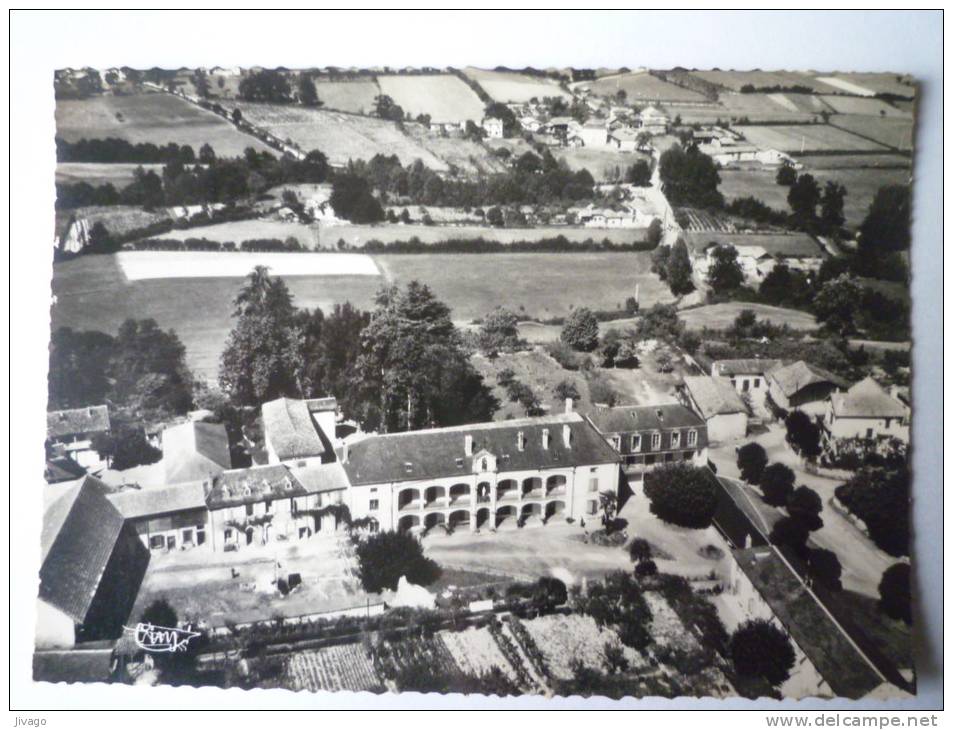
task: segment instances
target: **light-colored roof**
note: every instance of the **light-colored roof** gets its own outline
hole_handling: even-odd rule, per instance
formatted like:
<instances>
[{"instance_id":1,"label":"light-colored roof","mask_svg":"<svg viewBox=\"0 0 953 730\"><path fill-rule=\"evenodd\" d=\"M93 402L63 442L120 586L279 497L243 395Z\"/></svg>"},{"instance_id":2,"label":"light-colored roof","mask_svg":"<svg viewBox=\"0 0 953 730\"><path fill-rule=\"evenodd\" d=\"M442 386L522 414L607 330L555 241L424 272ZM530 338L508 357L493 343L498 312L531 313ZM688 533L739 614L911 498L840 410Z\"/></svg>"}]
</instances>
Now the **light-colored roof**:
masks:
<instances>
[{"instance_id":1,"label":"light-colored roof","mask_svg":"<svg viewBox=\"0 0 953 730\"><path fill-rule=\"evenodd\" d=\"M99 405L73 409L47 412L47 428L48 438L53 439L74 434L104 432L109 430L110 423L107 405Z\"/></svg>"},{"instance_id":2,"label":"light-colored roof","mask_svg":"<svg viewBox=\"0 0 953 730\"><path fill-rule=\"evenodd\" d=\"M204 480L231 467L230 454L227 433L223 424L188 421L164 430L162 435L163 465L167 482L171 484Z\"/></svg>"},{"instance_id":3,"label":"light-colored roof","mask_svg":"<svg viewBox=\"0 0 953 730\"><path fill-rule=\"evenodd\" d=\"M781 360L771 359L749 358L747 359L734 359L720 360L713 362L713 375L720 376L755 375L762 375L781 364Z\"/></svg>"},{"instance_id":4,"label":"light-colored roof","mask_svg":"<svg viewBox=\"0 0 953 730\"><path fill-rule=\"evenodd\" d=\"M303 486L284 464L259 466L223 472L215 478L211 489L205 502L210 509L219 509L224 507L252 503L272 499L278 499L302 496L308 493Z\"/></svg>"},{"instance_id":5,"label":"light-colored roof","mask_svg":"<svg viewBox=\"0 0 953 730\"><path fill-rule=\"evenodd\" d=\"M289 466L290 472L301 484L308 493L318 493L341 490L349 487L348 477L342 465L338 461L326 464L309 465L304 467Z\"/></svg>"},{"instance_id":6,"label":"light-colored roof","mask_svg":"<svg viewBox=\"0 0 953 730\"><path fill-rule=\"evenodd\" d=\"M132 519L159 515L205 507L206 494L202 482L190 482L159 487L143 488L130 488L107 495L109 499L126 519Z\"/></svg>"},{"instance_id":7,"label":"light-colored roof","mask_svg":"<svg viewBox=\"0 0 953 730\"><path fill-rule=\"evenodd\" d=\"M748 257L758 259L770 256L762 246L737 246L735 247L739 257Z\"/></svg>"},{"instance_id":8,"label":"light-colored roof","mask_svg":"<svg viewBox=\"0 0 953 730\"><path fill-rule=\"evenodd\" d=\"M828 383L837 387L846 387L846 381L830 372L805 361L801 360L786 366L780 366L767 373L767 377L775 382L785 396L789 397L806 387L817 384Z\"/></svg>"},{"instance_id":9,"label":"light-colored roof","mask_svg":"<svg viewBox=\"0 0 953 730\"><path fill-rule=\"evenodd\" d=\"M844 393L834 393L831 397L833 412L837 417L866 418L905 418L909 412L907 407L898 400L892 397L870 376L857 383Z\"/></svg>"},{"instance_id":10,"label":"light-colored roof","mask_svg":"<svg viewBox=\"0 0 953 730\"><path fill-rule=\"evenodd\" d=\"M647 118L654 118L667 120L667 115L656 107L651 105L646 107L639 113L639 117L644 119Z\"/></svg>"},{"instance_id":11,"label":"light-colored roof","mask_svg":"<svg viewBox=\"0 0 953 730\"><path fill-rule=\"evenodd\" d=\"M692 427L705 429L706 423L690 409L679 403L633 406L618 406L610 408L597 408L586 416L601 433L622 433L646 431L654 431Z\"/></svg>"},{"instance_id":12,"label":"light-colored roof","mask_svg":"<svg viewBox=\"0 0 953 730\"><path fill-rule=\"evenodd\" d=\"M329 410L337 406L335 399L316 399L309 401L283 398L262 404L262 419L266 437L280 460L287 460L320 456L325 453L326 449L317 425L312 417L312 413L321 410ZM325 434L325 438L333 438L334 434Z\"/></svg>"},{"instance_id":13,"label":"light-colored roof","mask_svg":"<svg viewBox=\"0 0 953 730\"><path fill-rule=\"evenodd\" d=\"M692 399L702 416L706 420L714 416L748 412L744 403L728 379L724 378L715 378L708 376L684 376L684 383Z\"/></svg>"}]
</instances>

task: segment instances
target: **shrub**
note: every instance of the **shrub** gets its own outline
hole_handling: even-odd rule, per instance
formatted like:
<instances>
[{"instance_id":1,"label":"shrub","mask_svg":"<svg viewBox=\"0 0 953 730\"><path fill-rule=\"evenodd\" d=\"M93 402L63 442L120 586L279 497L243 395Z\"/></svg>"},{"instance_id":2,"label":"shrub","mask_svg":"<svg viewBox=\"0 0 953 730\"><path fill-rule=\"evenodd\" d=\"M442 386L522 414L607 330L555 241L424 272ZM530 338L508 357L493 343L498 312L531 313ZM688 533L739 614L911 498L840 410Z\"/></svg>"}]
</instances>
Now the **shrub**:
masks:
<instances>
[{"instance_id":1,"label":"shrub","mask_svg":"<svg viewBox=\"0 0 953 730\"><path fill-rule=\"evenodd\" d=\"M809 550L807 561L808 570L813 579L832 590L838 591L842 589L841 579L842 569L841 564L837 556L833 551L818 548Z\"/></svg>"},{"instance_id":2,"label":"shrub","mask_svg":"<svg viewBox=\"0 0 953 730\"><path fill-rule=\"evenodd\" d=\"M835 494L848 510L864 521L871 538L881 549L893 556L907 555L909 548L909 472L905 469L866 468L858 471L848 482L836 488Z\"/></svg>"},{"instance_id":3,"label":"shrub","mask_svg":"<svg viewBox=\"0 0 953 730\"><path fill-rule=\"evenodd\" d=\"M788 514L802 521L811 531L819 529L824 525L820 516L822 509L822 502L820 496L813 490L806 486L802 485L793 490L787 501Z\"/></svg>"},{"instance_id":4,"label":"shrub","mask_svg":"<svg viewBox=\"0 0 953 730\"><path fill-rule=\"evenodd\" d=\"M576 386L572 381L563 380L554 387L553 393L556 398L562 401L567 399L571 399L574 401L579 400L580 395Z\"/></svg>"},{"instance_id":5,"label":"shrub","mask_svg":"<svg viewBox=\"0 0 953 730\"><path fill-rule=\"evenodd\" d=\"M644 479L644 491L650 501L652 513L666 521L683 527L704 528L711 524L718 503L717 486L707 469L694 467L683 463L667 464L647 473Z\"/></svg>"},{"instance_id":6,"label":"shrub","mask_svg":"<svg viewBox=\"0 0 953 730\"><path fill-rule=\"evenodd\" d=\"M595 404L604 404L610 406L614 406L618 399L618 395L605 376L601 374L597 373L590 377L588 382L590 401Z\"/></svg>"},{"instance_id":7,"label":"shrub","mask_svg":"<svg viewBox=\"0 0 953 730\"><path fill-rule=\"evenodd\" d=\"M883 612L892 618L902 620L908 624L912 624L912 601L910 581L910 565L905 563L898 563L885 570L878 588L880 596L880 607Z\"/></svg>"},{"instance_id":8,"label":"shrub","mask_svg":"<svg viewBox=\"0 0 953 730\"><path fill-rule=\"evenodd\" d=\"M765 678L772 686L778 686L788 679L795 662L795 655L793 647L787 635L771 623L763 620L753 620L742 624L731 637L729 644L730 653L736 670L740 675Z\"/></svg>"},{"instance_id":9,"label":"shrub","mask_svg":"<svg viewBox=\"0 0 953 730\"><path fill-rule=\"evenodd\" d=\"M599 336L598 321L596 317L588 308L583 307L574 310L569 316L560 334L560 339L574 349L580 351L589 352L595 349L598 344Z\"/></svg>"},{"instance_id":10,"label":"shrub","mask_svg":"<svg viewBox=\"0 0 953 730\"><path fill-rule=\"evenodd\" d=\"M635 568L635 575L641 578L646 577L653 576L658 574L658 569L656 564L653 560L649 559L647 560L643 560L638 563Z\"/></svg>"},{"instance_id":11,"label":"shrub","mask_svg":"<svg viewBox=\"0 0 953 730\"><path fill-rule=\"evenodd\" d=\"M788 516L782 518L776 522L769 536L770 541L774 544L783 547L788 547L798 555L804 557L806 550L806 543L810 532L807 526L801 521L793 517Z\"/></svg>"},{"instance_id":12,"label":"shrub","mask_svg":"<svg viewBox=\"0 0 953 730\"><path fill-rule=\"evenodd\" d=\"M422 546L412 535L391 531L372 534L356 543L356 552L359 564L359 575L365 591L377 593L386 590L396 590L399 578L405 575L410 583L426 586L438 579L441 573L439 566L432 560L424 556Z\"/></svg>"},{"instance_id":13,"label":"shrub","mask_svg":"<svg viewBox=\"0 0 953 730\"><path fill-rule=\"evenodd\" d=\"M628 551L631 559L635 562L640 562L651 558L651 546L649 542L642 538L635 538L628 544Z\"/></svg>"},{"instance_id":14,"label":"shrub","mask_svg":"<svg viewBox=\"0 0 953 730\"><path fill-rule=\"evenodd\" d=\"M758 484L762 473L767 465L767 457L765 449L759 443L751 442L738 449L737 456L737 465L741 473L742 479L750 484Z\"/></svg>"},{"instance_id":15,"label":"shrub","mask_svg":"<svg viewBox=\"0 0 953 730\"><path fill-rule=\"evenodd\" d=\"M763 470L760 479L760 486L765 502L773 506L785 506L793 491L795 476L793 471L784 464L772 463Z\"/></svg>"}]
</instances>

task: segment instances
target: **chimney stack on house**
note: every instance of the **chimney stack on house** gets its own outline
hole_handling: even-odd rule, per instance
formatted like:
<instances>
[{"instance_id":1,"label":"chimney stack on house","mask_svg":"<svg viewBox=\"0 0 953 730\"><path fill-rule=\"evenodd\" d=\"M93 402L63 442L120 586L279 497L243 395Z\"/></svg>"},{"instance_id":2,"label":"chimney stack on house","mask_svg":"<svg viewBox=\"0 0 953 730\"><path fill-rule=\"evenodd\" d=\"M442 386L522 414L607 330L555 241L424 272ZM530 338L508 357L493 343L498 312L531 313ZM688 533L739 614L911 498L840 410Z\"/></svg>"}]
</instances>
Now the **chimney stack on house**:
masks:
<instances>
[{"instance_id":1,"label":"chimney stack on house","mask_svg":"<svg viewBox=\"0 0 953 730\"><path fill-rule=\"evenodd\" d=\"M467 434L465 437L465 456L473 456L473 439L472 435Z\"/></svg>"},{"instance_id":2,"label":"chimney stack on house","mask_svg":"<svg viewBox=\"0 0 953 730\"><path fill-rule=\"evenodd\" d=\"M570 415L573 411L573 399L567 397L565 400L565 413Z\"/></svg>"},{"instance_id":3,"label":"chimney stack on house","mask_svg":"<svg viewBox=\"0 0 953 730\"><path fill-rule=\"evenodd\" d=\"M349 452L349 446L345 441L342 445L342 452L341 461L346 464L348 462Z\"/></svg>"},{"instance_id":4,"label":"chimney stack on house","mask_svg":"<svg viewBox=\"0 0 953 730\"><path fill-rule=\"evenodd\" d=\"M572 432L571 428L569 424L564 424L562 429L564 446L568 449L571 448L572 436Z\"/></svg>"},{"instance_id":5,"label":"chimney stack on house","mask_svg":"<svg viewBox=\"0 0 953 730\"><path fill-rule=\"evenodd\" d=\"M549 449L550 441L550 432L548 428L544 428L542 431L542 447L545 451Z\"/></svg>"},{"instance_id":6,"label":"chimney stack on house","mask_svg":"<svg viewBox=\"0 0 953 730\"><path fill-rule=\"evenodd\" d=\"M524 451L525 447L525 435L523 431L519 431L517 435L517 447L520 452Z\"/></svg>"}]
</instances>

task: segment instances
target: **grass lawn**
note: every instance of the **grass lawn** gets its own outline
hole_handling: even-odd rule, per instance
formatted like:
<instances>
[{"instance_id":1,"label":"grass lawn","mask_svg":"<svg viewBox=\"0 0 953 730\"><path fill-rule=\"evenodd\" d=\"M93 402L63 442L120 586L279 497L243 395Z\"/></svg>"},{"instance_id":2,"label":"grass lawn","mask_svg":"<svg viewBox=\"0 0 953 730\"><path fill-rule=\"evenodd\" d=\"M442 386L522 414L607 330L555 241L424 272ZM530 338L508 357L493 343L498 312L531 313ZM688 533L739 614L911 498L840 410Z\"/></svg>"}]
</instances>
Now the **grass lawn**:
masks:
<instances>
[{"instance_id":1,"label":"grass lawn","mask_svg":"<svg viewBox=\"0 0 953 730\"><path fill-rule=\"evenodd\" d=\"M877 599L851 591L843 591L840 596L844 603L852 608L852 617L865 633L891 661L901 668L913 667L913 640L911 627L901 621L892 619L882 612L879 608Z\"/></svg>"},{"instance_id":2,"label":"grass lawn","mask_svg":"<svg viewBox=\"0 0 953 730\"><path fill-rule=\"evenodd\" d=\"M180 145L190 145L196 154L205 142L211 145L219 157L233 157L242 155L247 146L264 151L270 149L255 138L237 131L229 122L180 98L164 93L144 93L126 96L97 96L79 100L58 100L56 104L56 117L57 135L73 143L83 138L119 137L134 143L151 143L162 145L174 142Z\"/></svg>"},{"instance_id":3,"label":"grass lawn","mask_svg":"<svg viewBox=\"0 0 953 730\"><path fill-rule=\"evenodd\" d=\"M651 164L651 156L640 152L622 152L608 148L578 147L574 148L557 148L553 153L557 159L564 160L573 171L585 169L590 172L596 181L615 181L615 168L620 168L624 175L625 169L641 159Z\"/></svg>"},{"instance_id":4,"label":"grass lawn","mask_svg":"<svg viewBox=\"0 0 953 730\"><path fill-rule=\"evenodd\" d=\"M754 311L759 319L766 319L776 325L787 325L797 330L812 330L818 328L814 316L805 312L755 303L729 302L699 307L682 311L679 314L689 329L699 330L705 327L720 329L724 329L730 326L741 311L746 309Z\"/></svg>"},{"instance_id":5,"label":"grass lawn","mask_svg":"<svg viewBox=\"0 0 953 730\"><path fill-rule=\"evenodd\" d=\"M368 114L375 108L375 99L381 92L377 83L374 79L366 78L341 81L331 81L323 79L315 79L315 85L318 97L323 103L323 108L359 114Z\"/></svg>"},{"instance_id":6,"label":"grass lawn","mask_svg":"<svg viewBox=\"0 0 953 730\"><path fill-rule=\"evenodd\" d=\"M415 118L421 114L430 115L432 122L459 122L470 120L479 123L483 116L484 106L474 91L464 82L453 74L425 75L416 75L378 76L377 81L383 94L389 95L394 101Z\"/></svg>"}]
</instances>

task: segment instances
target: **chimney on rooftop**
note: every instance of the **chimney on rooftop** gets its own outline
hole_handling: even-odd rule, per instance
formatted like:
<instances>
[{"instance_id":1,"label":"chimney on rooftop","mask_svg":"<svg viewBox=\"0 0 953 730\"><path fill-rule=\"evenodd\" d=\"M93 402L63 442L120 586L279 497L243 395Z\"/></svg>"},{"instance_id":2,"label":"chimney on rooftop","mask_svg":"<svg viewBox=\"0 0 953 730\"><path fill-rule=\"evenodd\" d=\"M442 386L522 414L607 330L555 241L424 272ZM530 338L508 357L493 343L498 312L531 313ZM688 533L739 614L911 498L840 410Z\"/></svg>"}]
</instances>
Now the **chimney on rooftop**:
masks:
<instances>
[{"instance_id":1,"label":"chimney on rooftop","mask_svg":"<svg viewBox=\"0 0 953 730\"><path fill-rule=\"evenodd\" d=\"M467 456L473 456L473 439L472 435L468 434L465 437L465 444L464 442L465 454Z\"/></svg>"},{"instance_id":2,"label":"chimney on rooftop","mask_svg":"<svg viewBox=\"0 0 953 730\"><path fill-rule=\"evenodd\" d=\"M573 399L567 397L565 400L565 413L570 415L573 411Z\"/></svg>"},{"instance_id":3,"label":"chimney on rooftop","mask_svg":"<svg viewBox=\"0 0 953 730\"><path fill-rule=\"evenodd\" d=\"M519 431L517 435L517 447L520 452L524 451L525 445L525 435L523 431Z\"/></svg>"},{"instance_id":4,"label":"chimney on rooftop","mask_svg":"<svg viewBox=\"0 0 953 730\"><path fill-rule=\"evenodd\" d=\"M549 449L550 439L550 432L548 428L544 428L542 431L542 447L545 451Z\"/></svg>"},{"instance_id":5,"label":"chimney on rooftop","mask_svg":"<svg viewBox=\"0 0 953 730\"><path fill-rule=\"evenodd\" d=\"M571 428L569 424L563 424L563 441L564 445L567 449L571 448L572 437L572 433Z\"/></svg>"},{"instance_id":6,"label":"chimney on rooftop","mask_svg":"<svg viewBox=\"0 0 953 730\"><path fill-rule=\"evenodd\" d=\"M342 455L341 459L342 463L347 463L349 455L349 446L345 441L342 445Z\"/></svg>"}]
</instances>

